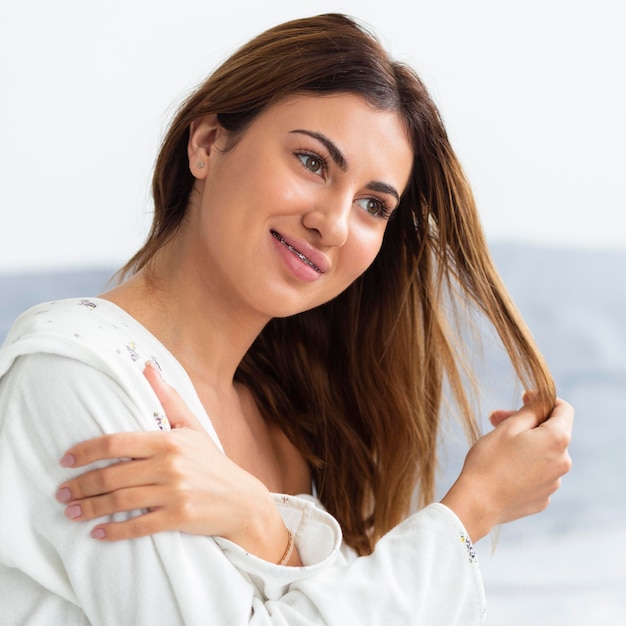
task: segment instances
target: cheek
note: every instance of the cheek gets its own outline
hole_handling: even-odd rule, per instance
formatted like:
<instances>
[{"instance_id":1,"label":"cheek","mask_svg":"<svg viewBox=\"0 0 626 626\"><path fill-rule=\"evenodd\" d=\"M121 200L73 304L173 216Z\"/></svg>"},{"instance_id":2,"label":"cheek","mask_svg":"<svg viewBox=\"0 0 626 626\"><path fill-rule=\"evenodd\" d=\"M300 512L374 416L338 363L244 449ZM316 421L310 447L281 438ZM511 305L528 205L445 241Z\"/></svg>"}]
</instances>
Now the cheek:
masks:
<instances>
[{"instance_id":1,"label":"cheek","mask_svg":"<svg viewBox=\"0 0 626 626\"><path fill-rule=\"evenodd\" d=\"M345 265L349 268L350 276L354 279L363 273L373 262L381 248L384 232L384 228L376 229L366 227L358 229L353 235L349 243L343 249Z\"/></svg>"},{"instance_id":2,"label":"cheek","mask_svg":"<svg viewBox=\"0 0 626 626\"><path fill-rule=\"evenodd\" d=\"M283 176L275 176L267 186L269 195L273 200L274 203L273 210L281 214L298 214L302 215L313 208L320 199L317 193L317 189L309 184L301 178L294 177L287 170Z\"/></svg>"},{"instance_id":3,"label":"cheek","mask_svg":"<svg viewBox=\"0 0 626 626\"><path fill-rule=\"evenodd\" d=\"M238 179L242 182L236 184L237 193L244 195L248 202L257 208L263 207L266 215L291 215L301 213L311 208L312 200L311 189L298 180L277 168L269 171L259 169L253 173L244 171Z\"/></svg>"}]
</instances>

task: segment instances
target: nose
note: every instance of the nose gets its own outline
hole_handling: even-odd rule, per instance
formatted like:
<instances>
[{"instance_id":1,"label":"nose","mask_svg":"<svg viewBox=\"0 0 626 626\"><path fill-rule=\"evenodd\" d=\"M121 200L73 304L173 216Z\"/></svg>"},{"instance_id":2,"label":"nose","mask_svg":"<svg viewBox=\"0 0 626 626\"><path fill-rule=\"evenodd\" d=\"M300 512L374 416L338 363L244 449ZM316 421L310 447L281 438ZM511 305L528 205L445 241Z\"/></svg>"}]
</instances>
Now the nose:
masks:
<instances>
[{"instance_id":1,"label":"nose","mask_svg":"<svg viewBox=\"0 0 626 626\"><path fill-rule=\"evenodd\" d=\"M308 229L317 232L320 243L327 246L338 247L344 245L348 238L350 217L353 203L351 198L335 196L327 197L313 206L303 217L303 224Z\"/></svg>"}]
</instances>

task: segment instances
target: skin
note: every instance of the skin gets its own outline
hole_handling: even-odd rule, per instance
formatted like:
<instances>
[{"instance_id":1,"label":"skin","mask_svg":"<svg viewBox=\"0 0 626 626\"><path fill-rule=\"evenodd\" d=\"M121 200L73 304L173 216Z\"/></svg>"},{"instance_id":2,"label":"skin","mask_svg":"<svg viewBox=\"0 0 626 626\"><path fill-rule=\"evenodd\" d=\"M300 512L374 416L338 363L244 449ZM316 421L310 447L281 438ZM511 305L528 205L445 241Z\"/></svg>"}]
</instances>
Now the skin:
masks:
<instances>
[{"instance_id":1,"label":"skin","mask_svg":"<svg viewBox=\"0 0 626 626\"><path fill-rule=\"evenodd\" d=\"M234 370L256 336L271 317L291 315L332 299L366 269L379 251L387 221L377 213L382 201L391 212L408 179L413 155L397 114L375 110L357 95L295 96L274 105L259 116L228 151L227 136L210 115L193 123L188 148L190 169L196 180L186 217L176 237L153 259L154 281L150 283L143 272L104 296L126 310L163 342L187 370L213 422L226 454L217 448L173 390L149 367L145 372L175 429L170 432L112 434L82 443L69 450L61 464L79 468L101 459L133 458L64 482L57 494L71 520L84 521L123 510L147 508L149 512L125 522L100 524L91 532L97 539L118 540L171 530L226 537L260 557L278 563L286 544L286 531L269 493L309 493L312 478L304 460L281 432L265 423L247 391L233 382ZM573 409L561 400L544 424L526 405L518 411L496 411L492 416L493 430L478 441L467 456L462 473L442 501L458 515L475 542L497 525L543 510L571 464L567 450L572 427ZM317 272L297 258L273 233L310 257L323 272ZM296 551L289 564L300 564Z\"/></svg>"}]
</instances>

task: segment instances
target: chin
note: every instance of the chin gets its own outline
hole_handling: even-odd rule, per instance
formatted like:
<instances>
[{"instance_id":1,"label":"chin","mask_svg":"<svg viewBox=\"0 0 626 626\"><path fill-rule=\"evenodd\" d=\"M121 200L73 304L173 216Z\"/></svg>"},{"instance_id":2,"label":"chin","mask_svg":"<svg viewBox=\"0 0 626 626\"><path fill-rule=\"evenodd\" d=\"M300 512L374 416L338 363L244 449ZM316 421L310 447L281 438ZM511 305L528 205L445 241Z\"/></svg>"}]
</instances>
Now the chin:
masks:
<instances>
[{"instance_id":1,"label":"chin","mask_svg":"<svg viewBox=\"0 0 626 626\"><path fill-rule=\"evenodd\" d=\"M328 302L336 296L336 294L329 298L325 298L309 299L305 301L301 298L290 298L276 294L270 305L265 307L265 312L272 318L285 318L293 316L315 308Z\"/></svg>"}]
</instances>

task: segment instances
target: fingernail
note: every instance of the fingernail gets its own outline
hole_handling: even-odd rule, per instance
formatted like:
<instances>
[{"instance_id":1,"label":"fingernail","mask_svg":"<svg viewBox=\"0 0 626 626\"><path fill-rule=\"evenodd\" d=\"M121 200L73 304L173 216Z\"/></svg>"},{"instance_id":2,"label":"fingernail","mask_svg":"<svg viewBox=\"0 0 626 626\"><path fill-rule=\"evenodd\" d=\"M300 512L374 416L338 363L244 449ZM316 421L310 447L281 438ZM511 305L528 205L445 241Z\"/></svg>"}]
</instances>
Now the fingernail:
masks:
<instances>
[{"instance_id":1,"label":"fingernail","mask_svg":"<svg viewBox=\"0 0 626 626\"><path fill-rule=\"evenodd\" d=\"M152 360L149 360L145 362L146 366L151 368L152 369L158 374L160 378L164 378L163 377L160 367Z\"/></svg>"},{"instance_id":2,"label":"fingernail","mask_svg":"<svg viewBox=\"0 0 626 626\"><path fill-rule=\"evenodd\" d=\"M74 455L70 454L67 454L61 458L60 465L63 467L72 467L74 466L76 461Z\"/></svg>"},{"instance_id":3,"label":"fingernail","mask_svg":"<svg viewBox=\"0 0 626 626\"><path fill-rule=\"evenodd\" d=\"M68 502L70 501L72 497L69 488L65 487L63 487L58 490L55 497L59 502L64 503Z\"/></svg>"},{"instance_id":4,"label":"fingernail","mask_svg":"<svg viewBox=\"0 0 626 626\"><path fill-rule=\"evenodd\" d=\"M75 519L81 516L82 514L82 510L80 506L80 505L75 504L66 508L65 513L66 517L70 519Z\"/></svg>"},{"instance_id":5,"label":"fingernail","mask_svg":"<svg viewBox=\"0 0 626 626\"><path fill-rule=\"evenodd\" d=\"M96 528L91 531L90 536L95 539L103 539L106 535L106 531L102 528Z\"/></svg>"}]
</instances>

